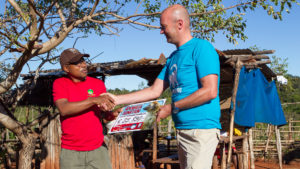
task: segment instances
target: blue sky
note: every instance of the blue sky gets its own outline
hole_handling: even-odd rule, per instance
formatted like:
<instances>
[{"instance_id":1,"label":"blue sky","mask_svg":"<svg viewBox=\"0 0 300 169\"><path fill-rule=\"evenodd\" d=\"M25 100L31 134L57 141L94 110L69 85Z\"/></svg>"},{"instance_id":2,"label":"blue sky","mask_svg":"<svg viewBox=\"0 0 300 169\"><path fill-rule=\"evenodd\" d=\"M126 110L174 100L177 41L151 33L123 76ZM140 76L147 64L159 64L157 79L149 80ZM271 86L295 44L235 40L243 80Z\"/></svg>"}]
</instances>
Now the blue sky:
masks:
<instances>
[{"instance_id":1,"label":"blue sky","mask_svg":"<svg viewBox=\"0 0 300 169\"><path fill-rule=\"evenodd\" d=\"M214 45L218 50L237 49L241 49L248 48L255 45L263 49L272 49L276 51L274 54L278 57L288 57L288 73L295 75L300 76L300 56L299 52L300 44L300 24L299 20L300 16L300 6L293 6L290 14L284 14L282 21L273 19L272 17L267 15L266 11L259 9L253 12L247 12L245 16L247 20L247 27L245 33L249 38L244 42L240 40L237 46L228 42L224 35L220 34L216 35ZM76 46L80 51L88 53L94 56L102 52L104 53L95 59L94 58L93 63L99 63L124 60L131 59L138 60L142 58L152 58L157 59L162 52L167 57L175 48L175 46L167 43L164 35L160 35L159 30L149 30L141 31L128 26L119 34L121 36L101 36L91 35L85 39L81 39L77 42ZM147 82L144 80L135 76L114 76L106 78L106 87L112 89L116 88L137 89L139 84L143 81L146 85ZM68 39L59 46L65 49L73 46L74 39ZM48 69L59 68L59 64L53 65L48 65L42 69ZM28 71L25 67L22 73L28 73Z\"/></svg>"}]
</instances>

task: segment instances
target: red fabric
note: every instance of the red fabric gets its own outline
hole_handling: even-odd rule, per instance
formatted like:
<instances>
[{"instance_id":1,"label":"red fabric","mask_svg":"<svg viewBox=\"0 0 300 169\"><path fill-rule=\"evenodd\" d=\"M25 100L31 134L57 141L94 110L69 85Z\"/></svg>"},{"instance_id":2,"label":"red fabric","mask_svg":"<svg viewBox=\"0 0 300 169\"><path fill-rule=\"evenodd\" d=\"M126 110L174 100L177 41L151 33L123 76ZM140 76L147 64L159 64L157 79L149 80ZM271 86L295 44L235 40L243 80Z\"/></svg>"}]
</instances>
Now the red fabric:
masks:
<instances>
[{"instance_id":1,"label":"red fabric","mask_svg":"<svg viewBox=\"0 0 300 169\"><path fill-rule=\"evenodd\" d=\"M96 105L74 116L62 117L60 118L61 122L62 135L61 140L62 140L61 147L66 149L80 151L90 151L98 148L102 145L104 136L103 135L103 130L100 119L100 110ZM70 102L75 102L84 100L89 97L93 97L98 96L106 91L105 85L101 80L94 78L88 76L84 82L75 83L71 79L64 77L54 80L53 89L53 96L54 102L59 99L66 98ZM88 90L90 91L88 94Z\"/></svg>"},{"instance_id":2,"label":"red fabric","mask_svg":"<svg viewBox=\"0 0 300 169\"><path fill-rule=\"evenodd\" d=\"M220 148L217 148L214 155L217 155L217 158L220 159L221 157L221 153L220 155L221 151L220 153ZM228 148L226 145L225 152L226 153L228 153ZM237 151L236 150L236 147L232 147L233 152Z\"/></svg>"}]
</instances>

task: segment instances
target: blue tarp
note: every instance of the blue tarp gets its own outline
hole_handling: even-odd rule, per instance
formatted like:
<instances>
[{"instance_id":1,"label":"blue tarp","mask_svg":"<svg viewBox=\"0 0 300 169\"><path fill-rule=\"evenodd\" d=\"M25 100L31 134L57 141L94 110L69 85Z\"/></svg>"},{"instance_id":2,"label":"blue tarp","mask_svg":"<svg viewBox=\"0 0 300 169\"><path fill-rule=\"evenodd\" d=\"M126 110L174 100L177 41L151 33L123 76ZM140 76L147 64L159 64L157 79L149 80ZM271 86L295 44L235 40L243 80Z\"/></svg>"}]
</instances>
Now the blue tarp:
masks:
<instances>
[{"instance_id":1,"label":"blue tarp","mask_svg":"<svg viewBox=\"0 0 300 169\"><path fill-rule=\"evenodd\" d=\"M255 122L259 122L266 123L274 125L286 125L286 120L281 105L279 97L277 91L276 86L274 81L269 83L262 73L259 69L253 69L249 71L244 67L241 69L238 88L236 99L235 123L242 126L255 127Z\"/></svg>"}]
</instances>

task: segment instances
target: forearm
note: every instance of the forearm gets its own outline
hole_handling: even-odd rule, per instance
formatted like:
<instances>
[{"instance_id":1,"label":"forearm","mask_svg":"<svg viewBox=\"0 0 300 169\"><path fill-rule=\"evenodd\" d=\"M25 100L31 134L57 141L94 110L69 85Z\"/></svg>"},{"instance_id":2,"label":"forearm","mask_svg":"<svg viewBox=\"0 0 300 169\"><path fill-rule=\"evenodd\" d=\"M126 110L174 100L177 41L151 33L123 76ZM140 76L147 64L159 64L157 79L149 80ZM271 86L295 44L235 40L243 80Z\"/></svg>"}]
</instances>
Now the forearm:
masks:
<instances>
[{"instance_id":1,"label":"forearm","mask_svg":"<svg viewBox=\"0 0 300 169\"><path fill-rule=\"evenodd\" d=\"M216 75L208 75L200 79L202 86L202 87L193 93L189 96L183 99L176 102L175 105L177 107L181 109L186 109L198 106L203 104L217 97L218 93L218 76Z\"/></svg>"},{"instance_id":2,"label":"forearm","mask_svg":"<svg viewBox=\"0 0 300 169\"><path fill-rule=\"evenodd\" d=\"M61 115L63 116L74 115L79 113L95 105L94 98L90 97L87 99L82 101L74 102L70 102L66 100L62 102L56 102L56 105L59 110Z\"/></svg>"},{"instance_id":3,"label":"forearm","mask_svg":"<svg viewBox=\"0 0 300 169\"><path fill-rule=\"evenodd\" d=\"M153 84L153 85L149 87L142 90L127 94L123 95L120 95L116 96L115 100L117 105L120 104L130 104L147 101L155 99L159 97L167 87L168 86L163 80L157 79L156 79Z\"/></svg>"},{"instance_id":4,"label":"forearm","mask_svg":"<svg viewBox=\"0 0 300 169\"><path fill-rule=\"evenodd\" d=\"M127 94L122 95L118 95L117 98L116 103L117 105L122 104L131 104L141 102L152 100L157 98L161 95L158 93L154 93L156 92L152 91L150 87L142 90Z\"/></svg>"},{"instance_id":5,"label":"forearm","mask_svg":"<svg viewBox=\"0 0 300 169\"><path fill-rule=\"evenodd\" d=\"M209 89L205 88L201 88L196 91L189 96L183 99L176 102L175 101L175 106L181 109L187 109L201 105L213 99L217 96L214 92Z\"/></svg>"}]
</instances>

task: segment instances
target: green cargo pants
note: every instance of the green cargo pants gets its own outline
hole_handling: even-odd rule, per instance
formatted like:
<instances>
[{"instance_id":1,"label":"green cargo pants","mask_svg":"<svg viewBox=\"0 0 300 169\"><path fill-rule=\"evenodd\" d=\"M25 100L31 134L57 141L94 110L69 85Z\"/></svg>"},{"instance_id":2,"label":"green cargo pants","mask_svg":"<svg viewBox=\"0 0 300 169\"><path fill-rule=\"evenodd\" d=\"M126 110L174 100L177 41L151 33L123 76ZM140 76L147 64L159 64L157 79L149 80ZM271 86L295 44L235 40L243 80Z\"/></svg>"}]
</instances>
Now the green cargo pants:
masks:
<instances>
[{"instance_id":1,"label":"green cargo pants","mask_svg":"<svg viewBox=\"0 0 300 169\"><path fill-rule=\"evenodd\" d=\"M90 151L77 151L65 149L61 149L60 160L60 169L112 169L110 159L108 155L108 151L106 147L102 146L97 149Z\"/></svg>"}]
</instances>

